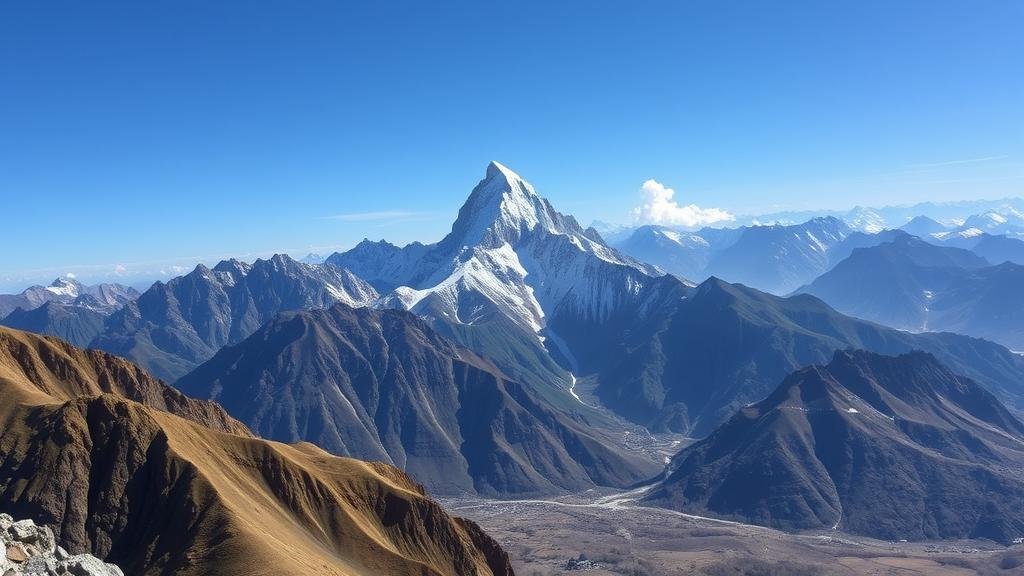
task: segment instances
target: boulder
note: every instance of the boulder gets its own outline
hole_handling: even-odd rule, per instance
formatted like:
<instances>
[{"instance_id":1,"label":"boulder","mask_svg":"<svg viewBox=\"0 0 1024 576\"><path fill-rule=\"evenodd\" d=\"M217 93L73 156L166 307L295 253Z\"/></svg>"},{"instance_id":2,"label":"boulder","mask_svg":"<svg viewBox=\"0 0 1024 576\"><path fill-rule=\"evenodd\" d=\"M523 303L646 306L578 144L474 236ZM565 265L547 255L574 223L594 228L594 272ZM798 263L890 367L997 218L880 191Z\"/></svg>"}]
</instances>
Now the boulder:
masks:
<instances>
[{"instance_id":1,"label":"boulder","mask_svg":"<svg viewBox=\"0 0 1024 576\"><path fill-rule=\"evenodd\" d=\"M90 555L78 555L70 558L63 563L66 567L67 572L73 576L124 576L121 570L115 566L107 564L96 558Z\"/></svg>"},{"instance_id":2,"label":"boulder","mask_svg":"<svg viewBox=\"0 0 1024 576\"><path fill-rule=\"evenodd\" d=\"M36 525L32 520L15 521L10 515L0 514L0 576L125 576L118 567L87 554L71 555L63 547L57 546L53 532L49 527Z\"/></svg>"}]
</instances>

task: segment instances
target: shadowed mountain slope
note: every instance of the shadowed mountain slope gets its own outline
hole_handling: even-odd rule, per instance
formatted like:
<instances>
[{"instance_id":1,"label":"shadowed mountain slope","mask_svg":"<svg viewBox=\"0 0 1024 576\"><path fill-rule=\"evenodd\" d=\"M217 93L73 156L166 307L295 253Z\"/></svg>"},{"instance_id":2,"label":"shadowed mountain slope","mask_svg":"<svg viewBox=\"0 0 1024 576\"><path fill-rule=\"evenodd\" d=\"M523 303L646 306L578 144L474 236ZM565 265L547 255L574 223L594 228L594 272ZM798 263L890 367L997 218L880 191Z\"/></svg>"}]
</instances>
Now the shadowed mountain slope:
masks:
<instances>
[{"instance_id":1,"label":"shadowed mountain slope","mask_svg":"<svg viewBox=\"0 0 1024 576\"><path fill-rule=\"evenodd\" d=\"M1024 349L1024 266L1006 262L998 266L989 266L985 259L968 250L934 245L916 238L902 238L893 242L855 251L849 258L801 290L821 298L841 312L910 331L950 331L993 340L1016 350Z\"/></svg>"},{"instance_id":2,"label":"shadowed mountain slope","mask_svg":"<svg viewBox=\"0 0 1024 576\"><path fill-rule=\"evenodd\" d=\"M214 399L262 436L287 441L309 440L333 453L394 463L433 490L447 493L536 494L585 489L598 485L625 486L656 474L657 467L598 436L578 414L549 405L533 391L505 378L493 365L444 338L413 314L396 310L355 309L340 304L328 309L282 314L239 344L227 347L177 383L182 390L197 397Z\"/></svg>"},{"instance_id":3,"label":"shadowed mountain slope","mask_svg":"<svg viewBox=\"0 0 1024 576\"><path fill-rule=\"evenodd\" d=\"M916 352L893 358L860 351L838 352L828 366L813 366L796 372L765 400L744 408L708 438L681 451L673 462L674 471L645 498L645 503L788 529L830 528L887 539L988 538L1007 543L1024 535L1024 425L1006 410L995 397L970 380L953 374L928 354Z\"/></svg>"},{"instance_id":4,"label":"shadowed mountain slope","mask_svg":"<svg viewBox=\"0 0 1024 576\"><path fill-rule=\"evenodd\" d=\"M840 314L815 297L804 295L782 298L713 278L694 289L666 276L644 290L640 306L622 310L603 323L573 327L555 326L577 353L581 374L597 378L595 393L607 407L636 422L658 429L676 430L696 436L707 435L743 405L763 399L786 375L801 367L827 362L837 350L855 348L896 355L916 349L928 351L957 372L971 378L1019 410L1024 406L1024 358L995 343L949 333L912 334Z\"/></svg>"},{"instance_id":5,"label":"shadowed mountain slope","mask_svg":"<svg viewBox=\"0 0 1024 576\"><path fill-rule=\"evenodd\" d=\"M27 311L19 307L0 321L2 325L17 329L58 337L77 346L88 346L91 341L102 332L107 315L92 309L49 301L36 308Z\"/></svg>"}]
</instances>

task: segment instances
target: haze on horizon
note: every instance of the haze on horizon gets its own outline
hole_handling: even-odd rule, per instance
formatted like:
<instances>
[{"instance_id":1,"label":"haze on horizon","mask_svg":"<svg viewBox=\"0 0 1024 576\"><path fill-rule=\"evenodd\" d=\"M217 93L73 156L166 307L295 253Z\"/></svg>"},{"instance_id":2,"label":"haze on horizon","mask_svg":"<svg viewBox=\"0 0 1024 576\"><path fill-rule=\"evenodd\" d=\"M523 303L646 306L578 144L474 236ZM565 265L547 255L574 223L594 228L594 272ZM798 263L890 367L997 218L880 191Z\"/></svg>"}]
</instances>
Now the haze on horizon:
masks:
<instances>
[{"instance_id":1,"label":"haze on horizon","mask_svg":"<svg viewBox=\"0 0 1024 576\"><path fill-rule=\"evenodd\" d=\"M489 161L498 160L520 173L559 209L582 221L728 225L732 215L1021 196L1024 188L1024 146L1023 5L1010 1L889 3L875 0L840 6L807 1L777 6L698 1L645 3L624 8L585 2L426 6L409 1L370 6L312 4L171 2L40 5L13 2L0 8L0 183L7 250L0 264L0 290L16 290L71 272L87 280L125 276L128 283L180 274L198 262L281 253L332 252L367 237L400 243L439 240Z\"/></svg>"}]
</instances>

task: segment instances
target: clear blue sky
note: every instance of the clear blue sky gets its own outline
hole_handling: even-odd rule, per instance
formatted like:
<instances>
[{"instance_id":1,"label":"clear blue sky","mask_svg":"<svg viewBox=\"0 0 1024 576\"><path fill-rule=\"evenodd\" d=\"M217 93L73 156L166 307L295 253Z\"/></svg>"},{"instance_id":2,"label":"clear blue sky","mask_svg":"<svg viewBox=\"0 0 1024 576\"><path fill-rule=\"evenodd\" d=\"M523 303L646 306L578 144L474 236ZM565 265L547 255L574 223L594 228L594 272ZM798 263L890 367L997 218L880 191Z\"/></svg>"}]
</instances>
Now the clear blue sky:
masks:
<instances>
[{"instance_id":1,"label":"clear blue sky","mask_svg":"<svg viewBox=\"0 0 1024 576\"><path fill-rule=\"evenodd\" d=\"M37 2L18 0L0 3L0 289L73 270L153 263L152 269L227 254L245 255L351 245L364 237L432 241L446 232L460 204L493 158L524 175L561 210L589 220L628 221L642 182L652 177L677 191L679 201L741 213L1018 195L1024 187L1024 5L1019 0L693 1L396 2L258 1Z\"/></svg>"}]
</instances>

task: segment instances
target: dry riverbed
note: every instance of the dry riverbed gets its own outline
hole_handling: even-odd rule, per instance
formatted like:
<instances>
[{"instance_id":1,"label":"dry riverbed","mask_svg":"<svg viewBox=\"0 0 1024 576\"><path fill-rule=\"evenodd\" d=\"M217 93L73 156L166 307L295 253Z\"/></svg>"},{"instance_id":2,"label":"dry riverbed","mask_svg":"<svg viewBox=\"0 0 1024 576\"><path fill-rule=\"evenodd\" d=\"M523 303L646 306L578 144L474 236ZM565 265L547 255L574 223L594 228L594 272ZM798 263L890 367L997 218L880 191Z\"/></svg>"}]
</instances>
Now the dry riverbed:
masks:
<instances>
[{"instance_id":1,"label":"dry riverbed","mask_svg":"<svg viewBox=\"0 0 1024 576\"><path fill-rule=\"evenodd\" d=\"M949 576L991 575L1006 576L1024 574L1024 546L1005 547L989 542L973 541L914 543L881 541L833 532L789 534L769 529L635 506L633 502L640 492L602 494L596 491L574 496L549 500L500 501L475 499L449 499L443 503L451 512L478 522L506 548L519 576L542 576L584 574L588 576L634 575L657 576L704 574L711 576L812 575Z\"/></svg>"}]
</instances>

